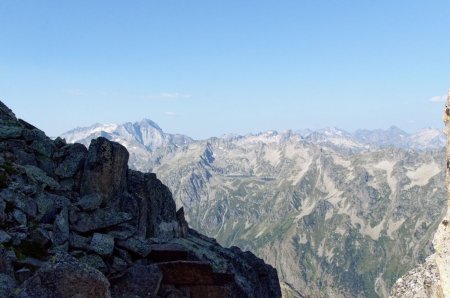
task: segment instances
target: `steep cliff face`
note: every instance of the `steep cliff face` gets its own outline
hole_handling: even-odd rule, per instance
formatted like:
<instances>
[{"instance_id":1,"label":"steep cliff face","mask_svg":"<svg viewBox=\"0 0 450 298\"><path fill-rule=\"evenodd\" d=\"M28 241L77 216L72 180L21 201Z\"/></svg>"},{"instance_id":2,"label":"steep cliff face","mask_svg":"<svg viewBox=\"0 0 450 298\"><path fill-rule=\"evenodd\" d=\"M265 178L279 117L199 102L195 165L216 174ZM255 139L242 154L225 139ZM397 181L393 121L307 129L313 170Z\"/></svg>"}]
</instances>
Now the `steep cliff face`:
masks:
<instances>
[{"instance_id":1,"label":"steep cliff face","mask_svg":"<svg viewBox=\"0 0 450 298\"><path fill-rule=\"evenodd\" d=\"M450 193L448 193L448 202L442 206L446 211L446 215L440 223L433 240L433 245L435 250L434 254L427 258L426 262L408 273L397 281L391 291L391 297L427 297L450 298L450 207ZM448 138L446 160L446 172L447 180L446 181L447 193L450 188L450 91L449 89L447 103L444 110L444 114L443 118L445 126L445 131Z\"/></svg>"},{"instance_id":2,"label":"steep cliff face","mask_svg":"<svg viewBox=\"0 0 450 298\"><path fill-rule=\"evenodd\" d=\"M184 218L183 208L176 212L175 203L168 188L157 179L155 174L143 173L128 169L129 153L123 146L101 137L92 141L88 149L80 144L67 144L62 139L50 140L42 131L19 119L0 101L0 296L37 297L275 297L281 296L276 270L249 252L244 252L235 247L228 249L222 248L214 239L204 236L189 228Z\"/></svg>"}]
</instances>

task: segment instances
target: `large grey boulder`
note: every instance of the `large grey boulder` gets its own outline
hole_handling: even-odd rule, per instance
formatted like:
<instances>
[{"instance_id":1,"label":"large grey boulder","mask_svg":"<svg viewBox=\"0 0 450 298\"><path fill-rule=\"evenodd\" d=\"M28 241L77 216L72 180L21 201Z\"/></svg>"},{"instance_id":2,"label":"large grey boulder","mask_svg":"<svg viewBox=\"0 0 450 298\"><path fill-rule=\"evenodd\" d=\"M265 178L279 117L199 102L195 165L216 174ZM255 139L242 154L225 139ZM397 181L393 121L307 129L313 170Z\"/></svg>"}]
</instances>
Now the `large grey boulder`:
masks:
<instances>
[{"instance_id":1,"label":"large grey boulder","mask_svg":"<svg viewBox=\"0 0 450 298\"><path fill-rule=\"evenodd\" d=\"M59 210L64 208L68 208L70 204L70 200L66 197L58 195L47 193L40 193L36 196L35 201L37 205L37 220L40 222L49 223L53 223Z\"/></svg>"},{"instance_id":2,"label":"large grey boulder","mask_svg":"<svg viewBox=\"0 0 450 298\"><path fill-rule=\"evenodd\" d=\"M90 249L96 253L102 256L109 256L112 254L114 247L114 239L112 236L105 234L98 233L94 233L90 245Z\"/></svg>"},{"instance_id":3,"label":"large grey boulder","mask_svg":"<svg viewBox=\"0 0 450 298\"><path fill-rule=\"evenodd\" d=\"M35 166L31 165L26 165L25 167L24 165L25 172L29 179L33 182L37 184L41 184L45 187L48 186L49 188L54 190L60 188L60 187L59 183L54 180L53 178L48 176L46 172L45 172L41 169Z\"/></svg>"},{"instance_id":4,"label":"large grey boulder","mask_svg":"<svg viewBox=\"0 0 450 298\"><path fill-rule=\"evenodd\" d=\"M9 203L13 206L27 214L27 215L32 217L36 217L37 213L37 206L36 202L32 199L24 195L23 193L16 191L15 191L8 188L3 190L0 193L0 198L1 200Z\"/></svg>"},{"instance_id":5,"label":"large grey boulder","mask_svg":"<svg viewBox=\"0 0 450 298\"><path fill-rule=\"evenodd\" d=\"M101 137L91 142L84 167L84 174L81 183L81 187L80 191L81 195L88 195L94 193L99 193L103 199L103 205L108 206L112 206L115 199L126 189L127 165L129 154L125 147L117 143L111 141Z\"/></svg>"},{"instance_id":6,"label":"large grey boulder","mask_svg":"<svg viewBox=\"0 0 450 298\"><path fill-rule=\"evenodd\" d=\"M110 284L106 277L99 271L89 266L78 261L69 255L60 253L55 256L54 259L40 269L29 279L22 285L18 297L23 298L69 298L73 297L96 298L106 298L111 297L109 288Z\"/></svg>"},{"instance_id":7,"label":"large grey boulder","mask_svg":"<svg viewBox=\"0 0 450 298\"><path fill-rule=\"evenodd\" d=\"M58 166L55 171L55 174L62 178L69 178L74 176L81 169L84 164L87 154L87 150L85 146L80 144L75 144L71 146L67 146L67 155L64 159Z\"/></svg>"},{"instance_id":8,"label":"large grey boulder","mask_svg":"<svg viewBox=\"0 0 450 298\"><path fill-rule=\"evenodd\" d=\"M150 253L152 249L152 244L156 243L150 239L144 239L136 237L132 237L123 241L119 241L118 240L117 245L143 258L147 257Z\"/></svg>"},{"instance_id":9,"label":"large grey boulder","mask_svg":"<svg viewBox=\"0 0 450 298\"><path fill-rule=\"evenodd\" d=\"M12 139L19 138L22 134L23 129L20 127L0 125L0 140L8 139Z\"/></svg>"},{"instance_id":10,"label":"large grey boulder","mask_svg":"<svg viewBox=\"0 0 450 298\"><path fill-rule=\"evenodd\" d=\"M54 152L56 147L50 139L46 138L47 139L33 141L30 147L34 149L36 153L48 158L51 158Z\"/></svg>"},{"instance_id":11,"label":"large grey boulder","mask_svg":"<svg viewBox=\"0 0 450 298\"><path fill-rule=\"evenodd\" d=\"M97 193L92 193L94 194L86 195L80 198L76 204L76 206L80 207L81 209L85 211L89 211L96 210L101 205L102 201L102 197Z\"/></svg>"},{"instance_id":12,"label":"large grey boulder","mask_svg":"<svg viewBox=\"0 0 450 298\"><path fill-rule=\"evenodd\" d=\"M81 212L71 211L70 218L71 228L75 231L84 233L85 232L95 231L115 226L125 222L129 221L133 218L130 214L123 212L117 212L109 210L99 209L92 212Z\"/></svg>"},{"instance_id":13,"label":"large grey boulder","mask_svg":"<svg viewBox=\"0 0 450 298\"><path fill-rule=\"evenodd\" d=\"M79 259L79 261L91 267L96 269L105 274L107 274L108 270L108 267L100 256L96 254L90 254L92 255L87 255Z\"/></svg>"}]
</instances>

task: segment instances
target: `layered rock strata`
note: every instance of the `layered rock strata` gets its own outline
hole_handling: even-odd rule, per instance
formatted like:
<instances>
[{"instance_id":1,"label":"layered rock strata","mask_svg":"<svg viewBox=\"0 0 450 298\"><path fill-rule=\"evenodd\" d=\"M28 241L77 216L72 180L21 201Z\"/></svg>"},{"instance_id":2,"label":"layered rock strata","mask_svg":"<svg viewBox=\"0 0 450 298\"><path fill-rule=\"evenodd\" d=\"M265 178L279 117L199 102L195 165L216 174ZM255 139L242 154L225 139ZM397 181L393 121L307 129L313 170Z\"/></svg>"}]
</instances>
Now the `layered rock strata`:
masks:
<instances>
[{"instance_id":1,"label":"layered rock strata","mask_svg":"<svg viewBox=\"0 0 450 298\"><path fill-rule=\"evenodd\" d=\"M0 101L0 297L216 297L280 297L281 293L276 270L249 252L244 252L235 247L228 249L222 247L213 239L204 236L189 228L182 209L177 212L169 189L159 181L154 173L143 173L127 169L129 154L123 146L103 138L93 140L88 149L80 144L68 144L62 139L51 140L41 131L23 120L18 120L12 112Z\"/></svg>"}]
</instances>

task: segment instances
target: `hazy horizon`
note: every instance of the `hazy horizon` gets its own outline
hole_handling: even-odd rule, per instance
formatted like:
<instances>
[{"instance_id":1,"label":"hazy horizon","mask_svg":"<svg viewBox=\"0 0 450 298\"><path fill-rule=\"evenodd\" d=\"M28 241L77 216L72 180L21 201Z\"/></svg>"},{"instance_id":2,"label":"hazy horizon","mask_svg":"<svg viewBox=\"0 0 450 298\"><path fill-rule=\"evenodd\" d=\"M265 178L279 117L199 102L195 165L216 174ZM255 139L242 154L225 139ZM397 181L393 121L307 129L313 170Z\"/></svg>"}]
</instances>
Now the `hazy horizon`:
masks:
<instances>
[{"instance_id":1,"label":"hazy horizon","mask_svg":"<svg viewBox=\"0 0 450 298\"><path fill-rule=\"evenodd\" d=\"M194 135L187 133L183 130L184 126L176 127L171 131L157 121L148 117L143 117L145 118L134 119L117 122L104 122L94 121L90 123L77 124L71 127L67 126L67 129L61 130L59 123L50 124L39 121L29 123L44 131L49 137L56 137L75 129L80 128L87 128L97 124L106 125L130 123L139 122L146 119L153 121L166 133L186 135L194 139L199 140L231 134L242 136L250 134L255 134L264 133L270 131L274 131L281 133L289 130L293 131L310 130L314 131L323 130L330 128L334 128L345 131L350 133L354 133L358 130L388 130L393 127L395 127L409 134L413 134L426 129L435 129L443 131L444 125L438 122L436 126L425 126L409 129L393 124L387 124L381 127L355 127L348 129L337 126L326 125L314 127L292 127L272 128L268 127L267 129L244 130L236 131L226 130L209 135L204 134ZM10 107L19 119L29 119L20 115L10 102L0 99L9 107ZM442 103L442 110L444 106ZM438 115L439 118L442 115Z\"/></svg>"}]
</instances>

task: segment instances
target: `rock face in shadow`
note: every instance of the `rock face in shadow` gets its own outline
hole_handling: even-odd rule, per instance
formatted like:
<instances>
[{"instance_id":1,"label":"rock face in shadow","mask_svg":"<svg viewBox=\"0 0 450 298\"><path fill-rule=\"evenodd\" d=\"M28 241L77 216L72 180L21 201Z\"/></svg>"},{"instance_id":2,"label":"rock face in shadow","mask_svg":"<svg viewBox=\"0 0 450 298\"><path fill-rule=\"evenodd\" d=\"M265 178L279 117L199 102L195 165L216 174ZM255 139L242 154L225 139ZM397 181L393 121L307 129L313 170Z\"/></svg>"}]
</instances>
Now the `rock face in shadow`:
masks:
<instances>
[{"instance_id":1,"label":"rock face in shadow","mask_svg":"<svg viewBox=\"0 0 450 298\"><path fill-rule=\"evenodd\" d=\"M129 154L123 146L103 138L94 139L88 149L79 144L70 145L61 139L51 140L41 131L25 121L16 119L12 111L0 102L0 296L39 297L253 297L281 297L276 270L249 252L243 252L237 248L223 249L214 239L208 238L189 228L182 209L177 212L171 192L153 173L143 173L127 169Z\"/></svg>"},{"instance_id":2,"label":"rock face in shadow","mask_svg":"<svg viewBox=\"0 0 450 298\"><path fill-rule=\"evenodd\" d=\"M114 206L126 187L126 180L127 166L129 155L125 147L117 143L111 142L101 137L91 142L84 166L84 171L81 182L80 195L87 195L95 193L102 195L102 206Z\"/></svg>"},{"instance_id":3,"label":"rock face in shadow","mask_svg":"<svg viewBox=\"0 0 450 298\"><path fill-rule=\"evenodd\" d=\"M41 268L35 272L33 276L24 282L18 296L22 298L64 297L78 297L95 298L110 297L110 284L105 276L100 272L92 267L78 261L73 257L67 254L57 254L54 259L47 263Z\"/></svg>"},{"instance_id":4,"label":"rock face in shadow","mask_svg":"<svg viewBox=\"0 0 450 298\"><path fill-rule=\"evenodd\" d=\"M122 209L127 210L132 213L137 221L138 235L142 237L150 237L157 236L164 237L179 234L179 225L176 219L176 206L169 189L159 181L154 173L143 173L129 169L127 174L128 180L128 191L134 199L133 203L136 207L130 208L130 202L129 198L123 199L121 203Z\"/></svg>"}]
</instances>

